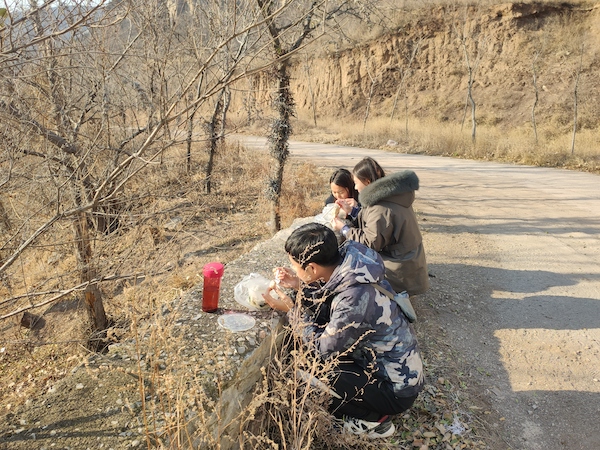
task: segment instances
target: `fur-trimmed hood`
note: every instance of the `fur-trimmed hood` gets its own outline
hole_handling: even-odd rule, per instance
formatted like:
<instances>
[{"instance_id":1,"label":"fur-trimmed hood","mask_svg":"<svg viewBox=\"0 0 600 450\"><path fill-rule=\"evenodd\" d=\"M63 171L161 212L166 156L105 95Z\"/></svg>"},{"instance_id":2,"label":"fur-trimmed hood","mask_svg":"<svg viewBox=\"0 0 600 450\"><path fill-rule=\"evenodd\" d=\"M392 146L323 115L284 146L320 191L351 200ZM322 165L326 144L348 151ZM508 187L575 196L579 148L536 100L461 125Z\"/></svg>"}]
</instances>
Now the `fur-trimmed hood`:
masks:
<instances>
[{"instance_id":1,"label":"fur-trimmed hood","mask_svg":"<svg viewBox=\"0 0 600 450\"><path fill-rule=\"evenodd\" d=\"M359 203L364 206L372 206L384 200L400 204L405 207L411 206L415 198L414 191L419 190L419 180L415 172L411 170L405 170L382 177L363 188L359 195Z\"/></svg>"}]
</instances>

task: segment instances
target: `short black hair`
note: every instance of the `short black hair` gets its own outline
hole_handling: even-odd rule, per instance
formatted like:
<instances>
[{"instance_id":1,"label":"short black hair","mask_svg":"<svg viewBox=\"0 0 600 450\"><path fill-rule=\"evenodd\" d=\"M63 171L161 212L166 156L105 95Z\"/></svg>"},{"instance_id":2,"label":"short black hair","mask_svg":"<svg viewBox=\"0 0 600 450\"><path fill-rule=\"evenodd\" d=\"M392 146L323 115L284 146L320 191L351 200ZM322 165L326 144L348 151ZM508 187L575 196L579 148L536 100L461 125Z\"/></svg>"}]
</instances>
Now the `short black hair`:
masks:
<instances>
[{"instance_id":1,"label":"short black hair","mask_svg":"<svg viewBox=\"0 0 600 450\"><path fill-rule=\"evenodd\" d=\"M371 157L365 157L356 164L353 170L353 174L362 182L366 184L373 182L385 176L385 173L381 166Z\"/></svg>"},{"instance_id":2,"label":"short black hair","mask_svg":"<svg viewBox=\"0 0 600 450\"><path fill-rule=\"evenodd\" d=\"M338 242L334 232L325 225L317 223L308 223L296 229L292 233L287 239L285 245L285 250L303 269L307 267L309 263L313 262L322 266L327 267L338 265L341 259L338 247Z\"/></svg>"}]
</instances>

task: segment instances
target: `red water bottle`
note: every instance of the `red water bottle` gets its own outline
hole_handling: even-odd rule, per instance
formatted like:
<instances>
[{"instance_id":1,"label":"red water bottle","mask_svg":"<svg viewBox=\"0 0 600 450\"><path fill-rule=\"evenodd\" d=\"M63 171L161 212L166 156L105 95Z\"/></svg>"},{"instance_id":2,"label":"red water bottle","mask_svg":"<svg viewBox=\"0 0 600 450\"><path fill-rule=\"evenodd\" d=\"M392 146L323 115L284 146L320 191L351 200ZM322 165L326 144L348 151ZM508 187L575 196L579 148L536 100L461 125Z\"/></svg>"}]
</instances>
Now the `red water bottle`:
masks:
<instances>
[{"instance_id":1,"label":"red water bottle","mask_svg":"<svg viewBox=\"0 0 600 450\"><path fill-rule=\"evenodd\" d=\"M218 262L207 263L203 268L203 272L204 282L203 287L202 310L205 312L213 312L218 309L218 305L221 281L224 271L224 265Z\"/></svg>"}]
</instances>

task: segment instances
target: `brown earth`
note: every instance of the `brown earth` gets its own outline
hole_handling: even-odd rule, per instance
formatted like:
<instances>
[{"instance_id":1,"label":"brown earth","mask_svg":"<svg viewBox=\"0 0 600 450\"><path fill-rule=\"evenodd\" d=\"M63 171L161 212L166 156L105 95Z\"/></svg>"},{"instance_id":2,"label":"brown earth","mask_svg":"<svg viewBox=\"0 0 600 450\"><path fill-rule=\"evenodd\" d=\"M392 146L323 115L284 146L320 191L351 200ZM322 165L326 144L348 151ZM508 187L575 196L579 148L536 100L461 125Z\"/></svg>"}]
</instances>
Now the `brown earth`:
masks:
<instances>
[{"instance_id":1,"label":"brown earth","mask_svg":"<svg viewBox=\"0 0 600 450\"><path fill-rule=\"evenodd\" d=\"M430 118L438 122L461 123L466 115L467 129L471 116L471 108L466 103L468 88L468 67L473 71L472 95L477 106L476 113L478 125L495 125L505 129L524 127L529 131L536 92L533 82L535 68L538 98L535 110L537 127L550 136L568 132L572 128L575 81L578 89L578 121L581 128L595 129L600 120L600 81L596 75L600 66L600 8L595 2L509 2L501 4L476 6L450 5L429 8L409 9L401 14L401 25L394 31L370 42L344 49L324 41L320 48L325 52L315 52L297 59L291 78L297 108L304 117L312 117L314 107L317 119L352 116L356 119L363 119L369 102L370 117L395 117L401 121L405 116L405 105L410 118ZM257 100L265 115L271 99L267 81L263 79L255 83L264 89ZM249 113L238 98L242 115Z\"/></svg>"}]
</instances>

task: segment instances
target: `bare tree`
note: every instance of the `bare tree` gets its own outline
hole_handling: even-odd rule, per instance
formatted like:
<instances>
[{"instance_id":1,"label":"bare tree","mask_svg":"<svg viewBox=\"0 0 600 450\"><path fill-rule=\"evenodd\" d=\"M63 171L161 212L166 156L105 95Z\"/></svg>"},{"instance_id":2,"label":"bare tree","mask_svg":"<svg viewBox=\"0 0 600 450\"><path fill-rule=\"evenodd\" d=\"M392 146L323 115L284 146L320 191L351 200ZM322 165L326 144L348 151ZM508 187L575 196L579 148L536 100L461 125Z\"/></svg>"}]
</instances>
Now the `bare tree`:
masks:
<instances>
[{"instance_id":1,"label":"bare tree","mask_svg":"<svg viewBox=\"0 0 600 450\"><path fill-rule=\"evenodd\" d=\"M84 63L76 54L81 51L85 38L78 32L95 22L94 15L104 6L102 2L94 7L76 4L69 8L50 7L51 1L38 7L35 1L31 0L29 10L18 16L13 16L3 30L2 48L0 58L3 84L7 93L0 100L0 111L14 129L9 131L11 137L14 132L33 133L50 145L37 153L27 148L20 148L20 154L42 158L55 178L61 200L71 199L72 209L68 215L61 211L64 201L56 204L56 214L19 246L12 256L5 260L0 268L0 274L40 235L60 219L71 220L74 247L81 283L88 283L83 292L94 329L106 328L107 321L99 291L90 281L96 278L96 271L91 256L90 227L93 221L93 214L100 206L97 202L90 203L94 178L85 159L76 159L86 151L80 146L80 137L88 118L87 113L98 92L97 88L85 93L75 78L60 72L63 66ZM74 97L80 99L78 106L73 103Z\"/></svg>"},{"instance_id":2,"label":"bare tree","mask_svg":"<svg viewBox=\"0 0 600 450\"><path fill-rule=\"evenodd\" d=\"M465 66L467 70L467 91L465 109L461 125L461 130L464 125L469 104L471 108L471 138L474 143L476 139L476 129L477 125L476 114L476 103L473 96L473 89L476 74L482 59L486 43L486 39L480 35L479 30L468 30L468 7L465 7L464 16L462 20L462 27L454 26L455 32L459 41L459 45L463 53Z\"/></svg>"},{"instance_id":3,"label":"bare tree","mask_svg":"<svg viewBox=\"0 0 600 450\"><path fill-rule=\"evenodd\" d=\"M366 125L370 111L370 107L372 99L375 86L377 82L377 77L375 77L371 74L369 60L366 64L367 71L370 81L370 85L368 94L364 96L366 96L367 101L365 109L365 114L363 120L363 134L366 129Z\"/></svg>"},{"instance_id":4,"label":"bare tree","mask_svg":"<svg viewBox=\"0 0 600 450\"><path fill-rule=\"evenodd\" d=\"M196 89L196 100L203 94L206 85L210 86L216 79L220 80L222 87L218 93L211 99L212 107L201 120L207 138L206 143L206 149L208 156L208 161L205 167L205 192L210 194L212 172L219 142L223 141L225 133L226 120L231 98L231 94L228 84L232 76L236 73L234 69L240 65L248 55L249 50L254 48L254 41L259 38L259 33L246 32L238 36L237 32L255 20L251 5L245 2L224 3L218 0L205 2L201 8L194 8L190 15L188 26L190 39L190 53L196 60L196 64L201 65L206 56L207 51L216 43L231 35L236 35L236 39L228 42L214 58L213 69L198 81ZM191 149L194 132L194 121L198 108L191 109L188 119L187 144L187 167L189 173L191 161ZM197 35L193 33L193 29L202 29L206 31Z\"/></svg>"},{"instance_id":5,"label":"bare tree","mask_svg":"<svg viewBox=\"0 0 600 450\"><path fill-rule=\"evenodd\" d=\"M191 111L199 110L244 73L236 64L223 65L217 56L229 45L237 49L239 40L262 23L254 18L214 40L198 58L190 52L177 18L162 0L131 4L126 0L117 3L74 1L65 4L51 0L38 6L35 2L17 14L8 13L0 33L0 119L5 126L0 131L0 171L3 175L0 203L7 205L8 192L19 193L10 198L11 209L5 208L8 229L0 232L0 275L11 278L14 289L1 303L0 320L82 291L94 330L102 330L107 324L100 287L104 280L131 277L136 268L122 274L125 262L107 257L127 213L145 196L152 195L152 186L137 182L156 167L165 152L185 139L187 123ZM65 262L65 273L57 273L35 284L19 274L16 266L30 263L32 251L40 249L56 252ZM76 267L77 279L70 274Z\"/></svg>"},{"instance_id":6,"label":"bare tree","mask_svg":"<svg viewBox=\"0 0 600 450\"><path fill-rule=\"evenodd\" d=\"M418 41L412 46L412 50L408 59L405 67L401 68L401 75L400 82L395 94L392 109L390 116L390 121L393 120L398 101L399 95L403 89L405 93L404 97L405 115L405 134L408 135L408 96L406 90L406 81L411 72L411 67L418 51L423 38L421 36Z\"/></svg>"},{"instance_id":7,"label":"bare tree","mask_svg":"<svg viewBox=\"0 0 600 450\"><path fill-rule=\"evenodd\" d=\"M330 2L319 0L293 0L282 3L276 0L255 0L265 22L272 57L275 61L272 74L276 84L273 95L273 107L276 115L271 124L268 137L270 152L275 161L267 188L267 196L272 203L271 227L273 232L281 229L280 206L280 198L285 164L289 155L289 138L292 132L291 119L295 114L295 103L290 87L290 68L294 54L300 49L310 44L319 38L345 14L353 14L359 16L367 7L365 3L342 0Z\"/></svg>"},{"instance_id":8,"label":"bare tree","mask_svg":"<svg viewBox=\"0 0 600 450\"><path fill-rule=\"evenodd\" d=\"M539 51L534 54L534 57L532 63L533 84L534 90L534 102L532 106L531 113L531 118L535 141L537 146L538 140L537 125L536 121L535 110L538 103L539 97L539 91L537 81L537 61L539 57Z\"/></svg>"},{"instance_id":9,"label":"bare tree","mask_svg":"<svg viewBox=\"0 0 600 450\"><path fill-rule=\"evenodd\" d=\"M400 91L405 88L406 82L407 77L410 76L412 64L416 56L423 39L422 37L412 46L412 50L408 56L406 62L406 66L400 68L400 82L394 96L394 103L392 106L392 111L390 114L390 120L394 120L394 115L396 112L396 108L398 104L398 99L400 95Z\"/></svg>"},{"instance_id":10,"label":"bare tree","mask_svg":"<svg viewBox=\"0 0 600 450\"><path fill-rule=\"evenodd\" d=\"M465 59L465 64L467 68L468 77L467 84L467 101L471 106L471 124L472 122L471 137L474 142L476 139L476 128L477 124L476 117L476 104L473 97L473 85L475 80L474 76L478 67L479 60L477 57L474 63L469 57L467 49L466 44L463 39L461 43ZM464 124L464 117L463 122Z\"/></svg>"},{"instance_id":11,"label":"bare tree","mask_svg":"<svg viewBox=\"0 0 600 450\"><path fill-rule=\"evenodd\" d=\"M576 73L574 87L574 94L573 92L574 100L574 104L573 131L571 145L571 155L574 155L575 151L575 142L577 130L578 110L578 90L582 66L584 50L584 45L582 42L580 50L580 58L578 67Z\"/></svg>"}]
</instances>

